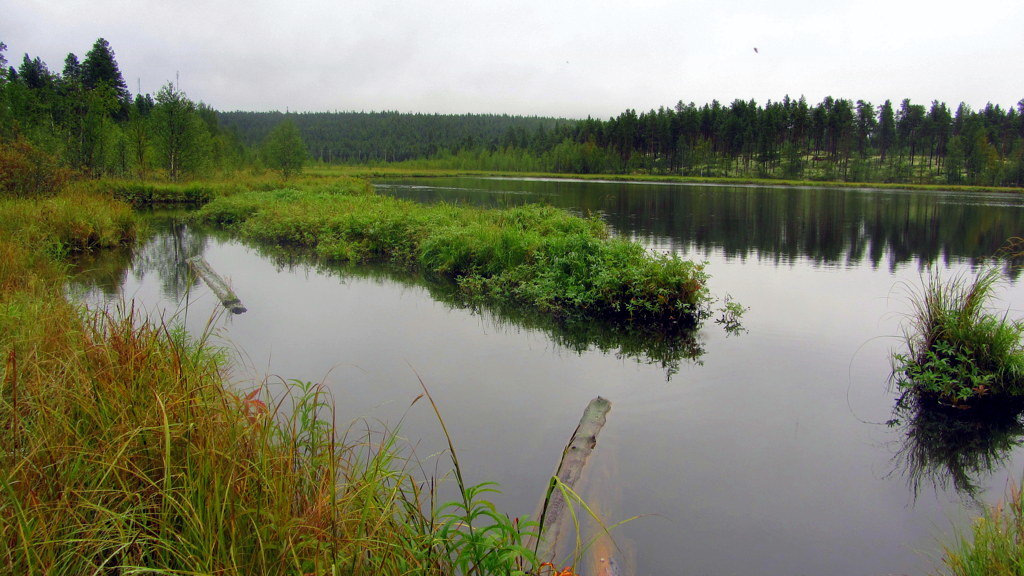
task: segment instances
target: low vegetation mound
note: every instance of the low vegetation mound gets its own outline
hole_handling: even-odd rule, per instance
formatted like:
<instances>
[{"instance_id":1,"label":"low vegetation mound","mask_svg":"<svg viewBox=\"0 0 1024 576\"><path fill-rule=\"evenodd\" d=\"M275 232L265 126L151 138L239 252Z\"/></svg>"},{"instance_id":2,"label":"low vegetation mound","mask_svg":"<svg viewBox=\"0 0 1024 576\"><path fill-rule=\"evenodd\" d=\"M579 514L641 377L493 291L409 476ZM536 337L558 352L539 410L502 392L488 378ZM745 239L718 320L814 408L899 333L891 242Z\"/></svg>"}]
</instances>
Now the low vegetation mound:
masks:
<instances>
[{"instance_id":1,"label":"low vegetation mound","mask_svg":"<svg viewBox=\"0 0 1024 576\"><path fill-rule=\"evenodd\" d=\"M366 183L354 180L331 186L303 190L285 189L266 192L250 192L217 199L203 207L196 216L201 221L223 225L252 241L314 250L321 257L331 261L386 262L419 272L431 279L452 281L469 302L523 305L560 318L583 317L671 327L691 327L709 315L710 298L703 266L670 255L652 254L637 243L611 236L601 219L579 217L550 206L530 205L502 210L489 210L448 204L426 205L374 194Z\"/></svg>"},{"instance_id":2,"label":"low vegetation mound","mask_svg":"<svg viewBox=\"0 0 1024 576\"><path fill-rule=\"evenodd\" d=\"M979 274L972 280L960 276L944 282L935 275L930 277L914 300L915 309L906 333L908 353L894 355L894 378L900 389L946 404L966 406L991 400L1000 401L1024 396L1024 347L1020 341L1024 332L1024 323L992 312L987 309L1000 275L999 269L990 269Z\"/></svg>"}]
</instances>

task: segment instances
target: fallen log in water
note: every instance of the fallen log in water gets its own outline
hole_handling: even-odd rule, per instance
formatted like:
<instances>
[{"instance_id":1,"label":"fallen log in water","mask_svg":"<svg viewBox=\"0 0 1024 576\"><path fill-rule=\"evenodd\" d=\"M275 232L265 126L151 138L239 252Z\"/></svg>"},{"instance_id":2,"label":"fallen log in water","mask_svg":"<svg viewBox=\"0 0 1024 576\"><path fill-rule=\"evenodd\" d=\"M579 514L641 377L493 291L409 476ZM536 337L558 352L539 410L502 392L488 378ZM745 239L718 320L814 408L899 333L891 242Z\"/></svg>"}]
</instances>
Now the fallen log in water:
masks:
<instances>
[{"instance_id":1,"label":"fallen log in water","mask_svg":"<svg viewBox=\"0 0 1024 576\"><path fill-rule=\"evenodd\" d=\"M563 485L572 490L580 478L589 457L596 444L598 434L606 422L606 416L611 406L609 401L599 396L589 402L579 423L563 453L555 477ZM539 562L549 562L553 560L565 520L565 512L568 505L562 492L556 485L554 477L541 505L540 519L543 530L536 548L536 556ZM612 567L610 558L607 563Z\"/></svg>"},{"instance_id":2,"label":"fallen log in water","mask_svg":"<svg viewBox=\"0 0 1024 576\"><path fill-rule=\"evenodd\" d=\"M240 300L223 278L215 272L206 260L200 256L196 256L185 260L191 268L209 287L221 302L225 308L235 314L240 314L248 311L242 304Z\"/></svg>"}]
</instances>

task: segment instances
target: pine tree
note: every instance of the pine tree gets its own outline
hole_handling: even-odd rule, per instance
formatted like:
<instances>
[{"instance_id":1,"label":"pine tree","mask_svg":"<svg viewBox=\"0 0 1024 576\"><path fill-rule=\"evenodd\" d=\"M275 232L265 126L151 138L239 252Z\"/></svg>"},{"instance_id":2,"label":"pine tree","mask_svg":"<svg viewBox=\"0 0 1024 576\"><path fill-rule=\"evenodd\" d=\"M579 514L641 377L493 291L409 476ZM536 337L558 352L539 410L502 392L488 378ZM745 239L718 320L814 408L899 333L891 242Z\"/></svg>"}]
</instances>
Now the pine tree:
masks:
<instances>
[{"instance_id":1,"label":"pine tree","mask_svg":"<svg viewBox=\"0 0 1024 576\"><path fill-rule=\"evenodd\" d=\"M74 53L69 53L65 59L65 63L62 75L62 79L68 84L77 85L81 85L83 77L83 68L77 57Z\"/></svg>"}]
</instances>

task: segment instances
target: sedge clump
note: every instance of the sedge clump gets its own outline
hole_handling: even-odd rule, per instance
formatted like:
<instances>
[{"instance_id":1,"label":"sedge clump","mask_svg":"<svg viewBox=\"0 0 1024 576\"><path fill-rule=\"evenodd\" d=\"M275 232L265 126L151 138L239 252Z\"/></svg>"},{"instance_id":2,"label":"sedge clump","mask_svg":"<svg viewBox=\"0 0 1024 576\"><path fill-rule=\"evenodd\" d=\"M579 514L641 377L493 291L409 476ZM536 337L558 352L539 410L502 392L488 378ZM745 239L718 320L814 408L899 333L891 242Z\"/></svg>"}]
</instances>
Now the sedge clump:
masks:
<instances>
[{"instance_id":1,"label":"sedge clump","mask_svg":"<svg viewBox=\"0 0 1024 576\"><path fill-rule=\"evenodd\" d=\"M1024 396L1024 348L1021 343L1024 323L991 311L990 306L1000 275L999 269L989 268L979 273L972 279L961 275L945 281L933 274L926 279L921 290L912 297L913 310L905 334L907 352L893 354L893 377L898 387L906 393L912 393L947 404L964 407L991 399Z\"/></svg>"}]
</instances>

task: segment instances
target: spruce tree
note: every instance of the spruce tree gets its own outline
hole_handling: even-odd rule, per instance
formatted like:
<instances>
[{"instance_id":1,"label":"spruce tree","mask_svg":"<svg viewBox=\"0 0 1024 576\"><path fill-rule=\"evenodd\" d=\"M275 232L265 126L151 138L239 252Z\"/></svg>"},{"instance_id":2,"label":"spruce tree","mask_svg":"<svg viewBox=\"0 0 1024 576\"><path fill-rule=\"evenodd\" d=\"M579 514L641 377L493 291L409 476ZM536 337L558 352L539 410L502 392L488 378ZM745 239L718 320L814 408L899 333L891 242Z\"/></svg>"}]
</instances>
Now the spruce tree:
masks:
<instances>
[{"instance_id":1,"label":"spruce tree","mask_svg":"<svg viewBox=\"0 0 1024 576\"><path fill-rule=\"evenodd\" d=\"M83 74L83 68L77 57L74 53L69 53L65 59L64 67L62 75L62 78L66 83L74 85L81 85Z\"/></svg>"},{"instance_id":2,"label":"spruce tree","mask_svg":"<svg viewBox=\"0 0 1024 576\"><path fill-rule=\"evenodd\" d=\"M896 139L896 129L895 116L891 101L887 99L879 108L878 134L877 139L880 156L880 160L884 162L890 149L894 146Z\"/></svg>"},{"instance_id":3,"label":"spruce tree","mask_svg":"<svg viewBox=\"0 0 1024 576\"><path fill-rule=\"evenodd\" d=\"M117 64L114 53L106 39L99 38L87 54L81 68L82 74L82 82L85 89L91 90L104 83L114 89L118 100L125 106L130 103L130 94Z\"/></svg>"}]
</instances>

